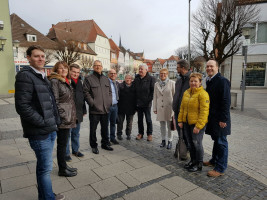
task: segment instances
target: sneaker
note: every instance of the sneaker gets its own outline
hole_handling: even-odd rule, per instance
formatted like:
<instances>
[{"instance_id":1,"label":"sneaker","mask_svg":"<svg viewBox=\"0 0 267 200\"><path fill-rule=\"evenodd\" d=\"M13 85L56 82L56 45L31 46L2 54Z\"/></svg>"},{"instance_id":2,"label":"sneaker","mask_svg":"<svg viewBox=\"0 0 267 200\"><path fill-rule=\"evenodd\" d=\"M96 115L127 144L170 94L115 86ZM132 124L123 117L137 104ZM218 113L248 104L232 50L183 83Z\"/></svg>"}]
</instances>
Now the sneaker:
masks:
<instances>
[{"instance_id":1,"label":"sneaker","mask_svg":"<svg viewBox=\"0 0 267 200\"><path fill-rule=\"evenodd\" d=\"M65 161L67 162L71 162L72 160L72 158L70 156L69 154L69 156L65 156Z\"/></svg>"},{"instance_id":2,"label":"sneaker","mask_svg":"<svg viewBox=\"0 0 267 200\"><path fill-rule=\"evenodd\" d=\"M55 196L55 200L64 200L65 198L65 196L61 194L54 194Z\"/></svg>"},{"instance_id":3,"label":"sneaker","mask_svg":"<svg viewBox=\"0 0 267 200\"><path fill-rule=\"evenodd\" d=\"M152 141L152 135L148 135L147 137L147 141Z\"/></svg>"},{"instance_id":4,"label":"sneaker","mask_svg":"<svg viewBox=\"0 0 267 200\"><path fill-rule=\"evenodd\" d=\"M136 140L139 140L143 138L143 135L142 134L138 134L136 138Z\"/></svg>"},{"instance_id":5,"label":"sneaker","mask_svg":"<svg viewBox=\"0 0 267 200\"><path fill-rule=\"evenodd\" d=\"M217 171L213 170L209 171L207 174L207 176L212 177L217 177L225 175L223 174L225 173L221 173Z\"/></svg>"},{"instance_id":6,"label":"sneaker","mask_svg":"<svg viewBox=\"0 0 267 200\"><path fill-rule=\"evenodd\" d=\"M79 152L73 152L72 154L77 157L84 157L84 153L83 155L82 153L78 151Z\"/></svg>"},{"instance_id":7,"label":"sneaker","mask_svg":"<svg viewBox=\"0 0 267 200\"><path fill-rule=\"evenodd\" d=\"M123 140L123 137L120 135L117 136L118 140Z\"/></svg>"}]
</instances>

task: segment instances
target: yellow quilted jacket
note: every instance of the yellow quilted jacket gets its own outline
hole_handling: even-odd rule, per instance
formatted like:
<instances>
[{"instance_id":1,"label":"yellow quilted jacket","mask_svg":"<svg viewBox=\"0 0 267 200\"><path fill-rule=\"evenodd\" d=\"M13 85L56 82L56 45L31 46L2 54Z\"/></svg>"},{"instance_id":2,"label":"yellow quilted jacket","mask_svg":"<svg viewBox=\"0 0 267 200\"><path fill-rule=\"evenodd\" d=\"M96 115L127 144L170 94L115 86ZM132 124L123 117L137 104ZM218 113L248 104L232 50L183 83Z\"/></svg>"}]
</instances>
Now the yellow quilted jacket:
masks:
<instances>
[{"instance_id":1,"label":"yellow quilted jacket","mask_svg":"<svg viewBox=\"0 0 267 200\"><path fill-rule=\"evenodd\" d=\"M204 128L204 127L208 121L209 109L209 103L210 105L209 97L208 93L204 90L202 86L201 87L192 89L190 88L184 92L184 93L181 104L178 118L178 122L186 122L190 125L195 124L196 128L200 129Z\"/></svg>"}]
</instances>

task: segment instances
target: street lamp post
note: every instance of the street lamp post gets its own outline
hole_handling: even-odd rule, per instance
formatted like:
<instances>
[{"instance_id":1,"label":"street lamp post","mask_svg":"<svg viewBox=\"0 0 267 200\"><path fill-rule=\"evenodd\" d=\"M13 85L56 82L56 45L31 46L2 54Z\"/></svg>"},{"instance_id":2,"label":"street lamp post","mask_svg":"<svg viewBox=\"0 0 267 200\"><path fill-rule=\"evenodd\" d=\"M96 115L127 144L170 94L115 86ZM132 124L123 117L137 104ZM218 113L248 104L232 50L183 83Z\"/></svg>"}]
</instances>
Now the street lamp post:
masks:
<instances>
[{"instance_id":1,"label":"street lamp post","mask_svg":"<svg viewBox=\"0 0 267 200\"><path fill-rule=\"evenodd\" d=\"M189 69L190 67L190 59L191 55L190 48L190 12L191 8L190 10L190 4L191 0L189 0L189 12L188 21L189 25L188 36L188 57Z\"/></svg>"}]
</instances>

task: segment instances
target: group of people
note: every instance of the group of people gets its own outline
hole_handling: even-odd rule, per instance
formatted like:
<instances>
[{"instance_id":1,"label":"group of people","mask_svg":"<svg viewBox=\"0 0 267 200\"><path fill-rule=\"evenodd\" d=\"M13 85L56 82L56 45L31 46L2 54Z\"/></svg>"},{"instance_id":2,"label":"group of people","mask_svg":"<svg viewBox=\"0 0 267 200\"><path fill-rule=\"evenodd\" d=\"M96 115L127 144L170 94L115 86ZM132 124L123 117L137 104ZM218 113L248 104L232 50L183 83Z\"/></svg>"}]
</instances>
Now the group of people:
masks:
<instances>
[{"instance_id":1,"label":"group of people","mask_svg":"<svg viewBox=\"0 0 267 200\"><path fill-rule=\"evenodd\" d=\"M218 62L210 59L207 63L207 86L206 90L201 86L202 74L190 72L188 62L184 60L178 61L177 71L180 75L176 83L168 78L168 70L164 68L160 71L159 82L148 73L147 65L139 65L139 73L134 77L130 74L125 75L123 83L117 83L117 72L113 69L109 70L108 76L104 76L102 62L96 59L93 64L93 73L86 77L82 83L80 76L80 67L76 64L67 65L64 61L57 62L52 69L52 73L47 77L43 71L45 63L45 53L42 47L34 45L28 48L26 52L30 66L22 69L16 76L15 89L15 104L17 112L20 116L24 134L35 154L37 159L36 173L38 188L38 199L65 199L64 195L53 193L50 175L53 164L52 154L55 140L57 137L57 149L58 175L68 177L77 176L77 168L73 168L67 165L67 161L71 161L69 141L71 141L72 156L83 157L83 153L79 151L79 141L81 122L87 113L85 101L88 105L90 128L89 143L93 153L98 154L99 152L96 133L97 127L100 121L101 149L112 151L112 145L120 144L117 140L123 140L123 125L126 117L126 125L125 132L127 141L131 139L133 117L137 111L138 121L138 134L135 140L142 140L145 132L143 119L145 115L147 141L152 141L153 126L151 116L151 110L153 101L153 112L157 115L156 120L160 122L160 129L162 140L160 147L172 148L173 133L171 129L171 123L175 120L179 138L184 138L191 160L184 167L190 171L201 171L203 165L215 167L208 172L209 176L217 177L222 175L227 167L228 147L226 136L230 134L230 90L229 81L220 75ZM203 150L202 141L204 132L211 135L214 142L212 157L209 161L203 162Z\"/></svg>"}]
</instances>

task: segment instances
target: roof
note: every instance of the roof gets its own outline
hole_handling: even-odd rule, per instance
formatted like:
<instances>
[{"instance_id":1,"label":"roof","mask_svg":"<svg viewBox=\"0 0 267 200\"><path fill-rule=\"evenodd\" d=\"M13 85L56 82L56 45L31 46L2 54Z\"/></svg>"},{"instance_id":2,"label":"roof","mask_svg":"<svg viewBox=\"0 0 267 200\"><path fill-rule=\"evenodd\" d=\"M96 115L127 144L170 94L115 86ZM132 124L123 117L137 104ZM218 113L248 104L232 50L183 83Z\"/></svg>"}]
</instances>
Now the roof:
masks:
<instances>
[{"instance_id":1,"label":"roof","mask_svg":"<svg viewBox=\"0 0 267 200\"><path fill-rule=\"evenodd\" d=\"M157 59L160 63L162 66L166 61L166 59L162 59L158 58Z\"/></svg>"},{"instance_id":2,"label":"roof","mask_svg":"<svg viewBox=\"0 0 267 200\"><path fill-rule=\"evenodd\" d=\"M99 35L108 39L108 38L105 34L95 22L94 20L84 20L82 21L61 22L60 22L50 28L49 32L47 36L52 39L55 38L65 38L72 37L68 39L70 39L76 41L87 43L92 43L96 41L97 34L98 35Z\"/></svg>"},{"instance_id":3,"label":"roof","mask_svg":"<svg viewBox=\"0 0 267 200\"><path fill-rule=\"evenodd\" d=\"M180 60L178 56L176 56L172 55L169 59L168 57L168 60L173 60L177 61Z\"/></svg>"},{"instance_id":4,"label":"roof","mask_svg":"<svg viewBox=\"0 0 267 200\"><path fill-rule=\"evenodd\" d=\"M267 0L235 0L236 4L239 5L245 5L252 4L263 3L267 2Z\"/></svg>"},{"instance_id":5,"label":"roof","mask_svg":"<svg viewBox=\"0 0 267 200\"><path fill-rule=\"evenodd\" d=\"M147 63L154 65L153 64L155 61L156 60L144 59L145 60L142 62Z\"/></svg>"},{"instance_id":6,"label":"roof","mask_svg":"<svg viewBox=\"0 0 267 200\"><path fill-rule=\"evenodd\" d=\"M32 45L39 45L43 47L45 49L56 49L58 45L58 44L47 37L34 28L22 19L17 15L13 13L10 17L11 19L11 24L12 38L13 42L15 40L19 40L20 42L20 46L24 47L28 47ZM36 35L37 39L37 41L35 42L31 42L27 41L27 34Z\"/></svg>"},{"instance_id":7,"label":"roof","mask_svg":"<svg viewBox=\"0 0 267 200\"><path fill-rule=\"evenodd\" d=\"M112 39L110 38L109 40L111 51L115 52L117 57L118 58L120 50L120 49Z\"/></svg>"}]
</instances>

